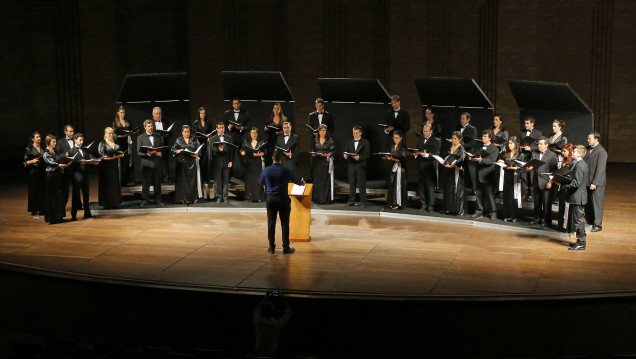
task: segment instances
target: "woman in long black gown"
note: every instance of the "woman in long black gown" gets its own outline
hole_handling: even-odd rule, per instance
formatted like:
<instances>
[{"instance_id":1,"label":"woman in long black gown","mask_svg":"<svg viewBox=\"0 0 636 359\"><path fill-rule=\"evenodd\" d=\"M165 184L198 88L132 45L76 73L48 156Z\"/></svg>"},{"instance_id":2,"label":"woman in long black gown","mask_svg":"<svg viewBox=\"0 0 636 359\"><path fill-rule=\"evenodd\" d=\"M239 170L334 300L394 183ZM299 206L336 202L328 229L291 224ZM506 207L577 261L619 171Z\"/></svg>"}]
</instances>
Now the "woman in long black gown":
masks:
<instances>
[{"instance_id":1,"label":"woman in long black gown","mask_svg":"<svg viewBox=\"0 0 636 359\"><path fill-rule=\"evenodd\" d=\"M403 138L403 134L399 129L393 132L393 144L389 146L387 152L391 154L383 156L382 158L391 162L387 195L387 204L392 210L401 209L406 204L407 196L406 173L405 160L406 162L406 146Z\"/></svg>"},{"instance_id":2,"label":"woman in long black gown","mask_svg":"<svg viewBox=\"0 0 636 359\"><path fill-rule=\"evenodd\" d=\"M254 127L250 131L250 137L243 142L240 153L244 161L245 175L245 196L248 201L257 202L262 202L264 195L264 191L263 187L258 180L265 163L265 148L261 147L266 142L259 138L258 128Z\"/></svg>"},{"instance_id":3,"label":"woman in long black gown","mask_svg":"<svg viewBox=\"0 0 636 359\"><path fill-rule=\"evenodd\" d=\"M503 207L504 221L509 222L516 222L518 214L522 204L521 185L520 179L519 166L514 160L519 160L520 152L520 148L518 139L516 136L512 136L508 139L507 146L507 151L500 154L499 163L507 165L503 170Z\"/></svg>"},{"instance_id":4,"label":"woman in long black gown","mask_svg":"<svg viewBox=\"0 0 636 359\"><path fill-rule=\"evenodd\" d=\"M283 134L283 128L282 130L283 123L287 121L287 117L283 113L280 103L275 103L273 107L272 112L266 121L265 125L264 130L267 135L267 142L266 149L265 162L266 166L272 165L272 157L275 148L278 135Z\"/></svg>"},{"instance_id":5,"label":"woman in long black gown","mask_svg":"<svg viewBox=\"0 0 636 359\"><path fill-rule=\"evenodd\" d=\"M45 139L45 143L47 147L43 154L42 159L46 165L45 194L45 221L50 224L62 223L65 213L65 202L63 199L63 184L64 168L69 166L72 162L64 163L59 162L65 158L65 153L55 153L56 141L56 136L49 134Z\"/></svg>"},{"instance_id":6,"label":"woman in long black gown","mask_svg":"<svg viewBox=\"0 0 636 359\"><path fill-rule=\"evenodd\" d=\"M188 205L192 203L197 203L197 198L201 197L200 180L199 176L198 153L195 153L200 145L198 140L191 136L191 127L185 124L182 128L182 136L178 138L172 147L173 154L176 158L175 179L175 202L182 203Z\"/></svg>"},{"instance_id":7,"label":"woman in long black gown","mask_svg":"<svg viewBox=\"0 0 636 359\"><path fill-rule=\"evenodd\" d=\"M201 179L202 183L209 183L211 176L209 170L210 167L209 162L211 157L210 152L210 148L207 143L209 139L213 136L214 126L207 118L205 107L200 107L198 110L198 118L193 122L191 131L193 132L193 137L196 137L200 144L204 144L204 146L199 153L199 160Z\"/></svg>"},{"instance_id":8,"label":"woman in long black gown","mask_svg":"<svg viewBox=\"0 0 636 359\"><path fill-rule=\"evenodd\" d=\"M139 133L138 129L134 131L132 126L126 119L126 114L124 106L120 106L117 111L115 119L112 125L115 135L115 140L119 146L122 152L126 151L123 158L119 161L121 164L120 179L120 183L129 186L134 185L134 173L133 160L131 155L132 149L132 135Z\"/></svg>"},{"instance_id":9,"label":"woman in long black gown","mask_svg":"<svg viewBox=\"0 0 636 359\"><path fill-rule=\"evenodd\" d=\"M446 214L464 215L464 211L466 206L466 202L464 192L464 173L462 165L465 159L465 151L462 144L462 134L458 131L454 131L451 136L451 147L445 158L444 166L440 167L443 186L443 208Z\"/></svg>"},{"instance_id":10,"label":"woman in long black gown","mask_svg":"<svg viewBox=\"0 0 636 359\"><path fill-rule=\"evenodd\" d=\"M122 163L120 159L124 158L124 152L127 148L122 151L120 145L114 140L114 129L110 127L106 127L104 131L104 140L99 143L98 150L99 155L103 158L99 165L98 202L106 209L118 208L121 203L121 191L120 172Z\"/></svg>"},{"instance_id":11,"label":"woman in long black gown","mask_svg":"<svg viewBox=\"0 0 636 359\"><path fill-rule=\"evenodd\" d=\"M45 165L42 164L42 156L44 152L44 149L41 145L41 136L39 132L36 131L32 133L30 140L30 144L26 147L23 164L27 168L28 174L28 210L34 218L39 218L39 214L44 214L44 209L45 203L44 199L45 185Z\"/></svg>"},{"instance_id":12,"label":"woman in long black gown","mask_svg":"<svg viewBox=\"0 0 636 359\"><path fill-rule=\"evenodd\" d=\"M333 153L335 148L335 144L328 131L327 125L323 124L318 127L318 131L312 145L312 157L311 170L313 181L313 185L312 202L320 204L330 204L333 200L333 167Z\"/></svg>"}]
</instances>

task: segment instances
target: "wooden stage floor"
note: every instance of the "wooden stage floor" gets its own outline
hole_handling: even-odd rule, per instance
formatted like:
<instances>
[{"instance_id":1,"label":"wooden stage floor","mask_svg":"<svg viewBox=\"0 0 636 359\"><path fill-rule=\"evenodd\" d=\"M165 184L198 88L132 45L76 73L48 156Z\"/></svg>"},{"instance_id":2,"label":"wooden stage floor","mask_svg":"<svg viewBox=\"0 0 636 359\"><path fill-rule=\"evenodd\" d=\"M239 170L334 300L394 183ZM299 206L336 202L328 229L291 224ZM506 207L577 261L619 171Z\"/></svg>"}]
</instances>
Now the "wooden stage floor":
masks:
<instances>
[{"instance_id":1,"label":"wooden stage floor","mask_svg":"<svg viewBox=\"0 0 636 359\"><path fill-rule=\"evenodd\" d=\"M102 211L95 205L96 218L59 224L47 225L43 219L32 219L26 211L26 185L0 185L0 262L4 267L93 280L121 281L137 285L152 285L203 290L259 292L273 288L289 291L301 295L342 296L362 296L448 300L537 298L556 297L636 295L636 235L634 203L636 192L627 176L609 178L603 232L589 233L587 251L567 251L569 240L566 235L552 231L542 231L530 225L507 226L502 220L476 222L438 215L432 216L380 210L381 206L365 212L344 210L340 203L312 212L311 242L293 244L297 252L291 256L280 253L280 232L277 239L278 253L271 256L267 251L265 207L241 208L241 202L221 208L215 205ZM90 197L96 201L96 187Z\"/></svg>"}]
</instances>

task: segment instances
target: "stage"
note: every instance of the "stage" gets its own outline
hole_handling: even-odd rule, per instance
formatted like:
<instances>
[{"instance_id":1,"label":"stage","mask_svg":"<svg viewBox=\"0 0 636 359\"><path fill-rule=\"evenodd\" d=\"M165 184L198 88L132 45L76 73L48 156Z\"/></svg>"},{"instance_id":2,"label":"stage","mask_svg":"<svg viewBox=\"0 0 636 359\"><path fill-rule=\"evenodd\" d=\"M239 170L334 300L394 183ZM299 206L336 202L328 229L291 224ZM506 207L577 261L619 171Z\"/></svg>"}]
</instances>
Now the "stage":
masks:
<instances>
[{"instance_id":1,"label":"stage","mask_svg":"<svg viewBox=\"0 0 636 359\"><path fill-rule=\"evenodd\" d=\"M358 207L346 208L341 202L312 209L311 242L291 244L297 249L295 254L283 256L278 225L277 254L267 254L265 205L235 201L222 205L206 201L190 207L173 204L163 207L139 208L132 199L120 210L102 210L95 204L91 205L96 218L75 221L47 226L43 218L33 219L26 211L26 184L3 185L0 203L0 263L7 269L91 281L119 282L134 285L236 293L262 293L269 288L283 290L293 295L322 297L432 300L498 300L617 296L633 296L636 292L636 236L632 209L636 194L627 177L608 174L603 232L588 233L587 250L578 252L568 251L568 244L574 241L564 234L523 223L510 225L500 220L483 219L478 221L435 213L422 213L411 207L398 212L385 209L380 200L363 210ZM96 177L92 184L91 199L97 201ZM614 165L611 172L615 173L621 169Z\"/></svg>"}]
</instances>

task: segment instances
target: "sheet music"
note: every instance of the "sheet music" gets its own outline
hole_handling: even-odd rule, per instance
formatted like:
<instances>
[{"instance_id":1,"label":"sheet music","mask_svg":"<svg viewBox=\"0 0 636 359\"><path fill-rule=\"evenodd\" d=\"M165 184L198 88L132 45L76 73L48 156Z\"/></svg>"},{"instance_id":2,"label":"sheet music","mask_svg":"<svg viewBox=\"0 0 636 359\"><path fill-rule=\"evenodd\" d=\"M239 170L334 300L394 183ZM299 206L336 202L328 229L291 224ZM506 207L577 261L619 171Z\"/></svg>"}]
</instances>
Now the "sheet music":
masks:
<instances>
[{"instance_id":1,"label":"sheet music","mask_svg":"<svg viewBox=\"0 0 636 359\"><path fill-rule=\"evenodd\" d=\"M443 165L445 161L443 158L437 155L430 155L435 159L439 162L439 163Z\"/></svg>"},{"instance_id":2,"label":"sheet music","mask_svg":"<svg viewBox=\"0 0 636 359\"><path fill-rule=\"evenodd\" d=\"M293 195L303 195L306 187L306 185L299 186L299 185L294 184L293 186L290 194Z\"/></svg>"}]
</instances>

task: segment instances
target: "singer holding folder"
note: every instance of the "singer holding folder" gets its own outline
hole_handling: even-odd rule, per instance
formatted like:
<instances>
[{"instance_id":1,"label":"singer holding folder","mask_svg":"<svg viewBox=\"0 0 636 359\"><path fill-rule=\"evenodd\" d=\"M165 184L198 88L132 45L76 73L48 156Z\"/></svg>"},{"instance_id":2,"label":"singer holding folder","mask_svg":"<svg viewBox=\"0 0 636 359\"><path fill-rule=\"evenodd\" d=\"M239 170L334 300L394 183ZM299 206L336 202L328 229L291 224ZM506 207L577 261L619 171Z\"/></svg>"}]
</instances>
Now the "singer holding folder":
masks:
<instances>
[{"instance_id":1,"label":"singer holding folder","mask_svg":"<svg viewBox=\"0 0 636 359\"><path fill-rule=\"evenodd\" d=\"M245 170L245 194L246 200L253 202L262 202L264 195L263 190L263 186L259 183L258 179L265 166L265 153L269 143L259 139L259 132L256 127L252 127L250 131L250 138L244 140L240 153L243 158Z\"/></svg>"},{"instance_id":2,"label":"singer holding folder","mask_svg":"<svg viewBox=\"0 0 636 359\"><path fill-rule=\"evenodd\" d=\"M104 140L99 143L98 152L103 159L99 164L98 201L105 209L119 208L121 201L121 193L120 170L123 171L123 167L127 166L127 162L121 160L125 155L127 148L127 143L124 152L114 137L115 133L114 129L110 127L106 127L104 131Z\"/></svg>"},{"instance_id":3,"label":"singer holding folder","mask_svg":"<svg viewBox=\"0 0 636 359\"><path fill-rule=\"evenodd\" d=\"M283 254L290 254L295 252L294 248L290 247L289 238L289 224L291 207L290 204L291 201L287 192L288 188L288 183L292 182L298 185L305 185L304 180L297 177L288 169L282 166L283 156L283 152L279 150L275 150L272 158L273 164L264 169L259 177L259 183L266 185L267 197L266 203L268 222L268 238L269 242L268 253L275 254L275 229L277 216L280 217L282 232L282 236Z\"/></svg>"},{"instance_id":4,"label":"singer holding folder","mask_svg":"<svg viewBox=\"0 0 636 359\"><path fill-rule=\"evenodd\" d=\"M159 205L163 206L161 199L161 181L163 173L163 165L161 147L163 143L163 138L159 135L154 133L154 125L153 120L148 119L143 122L145 132L137 137L137 151L140 161L142 176L142 200L139 206L143 207L149 203L149 188L152 181L154 188L154 194L155 200Z\"/></svg>"},{"instance_id":5,"label":"singer holding folder","mask_svg":"<svg viewBox=\"0 0 636 359\"><path fill-rule=\"evenodd\" d=\"M175 202L182 203L187 205L197 202L197 198L202 197L201 181L200 178L201 173L199 163L199 156L203 147L196 138L191 136L191 128L187 125L182 125L182 135L175 142L172 147L173 156L176 158L175 183Z\"/></svg>"},{"instance_id":6,"label":"singer holding folder","mask_svg":"<svg viewBox=\"0 0 636 359\"><path fill-rule=\"evenodd\" d=\"M346 142L343 157L347 160L348 166L349 198L346 206L352 206L355 204L356 186L359 191L360 203L361 209L367 206L366 186L367 166L367 160L370 155L370 146L369 141L361 137L362 131L360 126L355 126L352 131L353 133L353 139Z\"/></svg>"}]
</instances>

